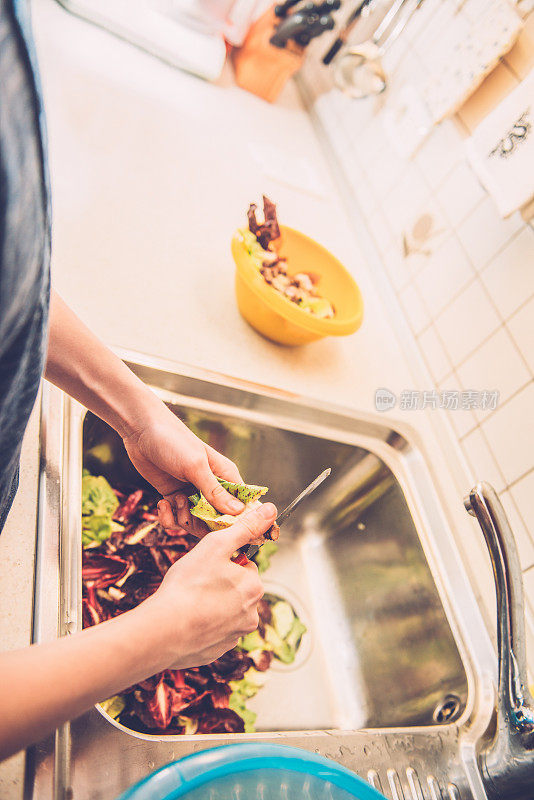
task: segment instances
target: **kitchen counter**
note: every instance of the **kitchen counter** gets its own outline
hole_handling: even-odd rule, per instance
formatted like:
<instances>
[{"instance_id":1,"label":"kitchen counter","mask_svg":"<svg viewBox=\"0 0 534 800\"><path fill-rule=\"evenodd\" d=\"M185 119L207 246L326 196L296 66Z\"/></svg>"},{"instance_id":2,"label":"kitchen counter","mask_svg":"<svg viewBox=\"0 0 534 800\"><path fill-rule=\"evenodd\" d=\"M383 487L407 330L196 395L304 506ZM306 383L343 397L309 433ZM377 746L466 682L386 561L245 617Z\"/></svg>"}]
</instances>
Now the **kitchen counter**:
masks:
<instances>
[{"instance_id":1,"label":"kitchen counter","mask_svg":"<svg viewBox=\"0 0 534 800\"><path fill-rule=\"evenodd\" d=\"M233 86L229 70L215 86L178 71L100 29L71 15L52 0L33 0L34 20L48 117L54 217L53 276L56 288L89 326L110 345L151 354L345 406L364 414L374 413L374 391L383 385L398 394L404 389L425 389L432 385L388 288L375 273L369 253L364 255L310 119L293 84L287 87L277 105L271 106ZM263 191L277 203L281 221L315 236L344 262L359 284L365 301L365 323L354 336L322 341L303 348L282 348L263 339L241 319L235 303L230 238L235 227L243 225L249 201L260 201ZM38 434L35 414L25 440L21 489L0 544L0 581L1 629L8 647L24 646L29 640L35 509ZM440 412L396 412L393 417L425 443L452 523L483 553L480 535L461 507L461 498L471 480ZM15 758L0 767L0 795L8 800L21 796L22 760ZM488 570L478 591L491 594ZM5 614L5 600L18 597Z\"/></svg>"}]
</instances>

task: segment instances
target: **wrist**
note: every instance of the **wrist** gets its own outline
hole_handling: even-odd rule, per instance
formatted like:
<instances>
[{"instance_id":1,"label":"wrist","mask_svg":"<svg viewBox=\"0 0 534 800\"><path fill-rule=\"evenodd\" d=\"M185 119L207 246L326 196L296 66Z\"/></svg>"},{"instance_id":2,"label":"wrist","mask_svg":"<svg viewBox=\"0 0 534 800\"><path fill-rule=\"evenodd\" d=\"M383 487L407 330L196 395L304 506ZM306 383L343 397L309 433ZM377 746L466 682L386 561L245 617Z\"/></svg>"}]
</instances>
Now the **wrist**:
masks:
<instances>
[{"instance_id":1,"label":"wrist","mask_svg":"<svg viewBox=\"0 0 534 800\"><path fill-rule=\"evenodd\" d=\"M154 667L152 674L171 668L180 668L183 646L185 645L186 633L183 623L189 616L185 602L176 598L159 597L160 589L137 607L131 612L137 614L140 628L146 634L147 650Z\"/></svg>"}]
</instances>

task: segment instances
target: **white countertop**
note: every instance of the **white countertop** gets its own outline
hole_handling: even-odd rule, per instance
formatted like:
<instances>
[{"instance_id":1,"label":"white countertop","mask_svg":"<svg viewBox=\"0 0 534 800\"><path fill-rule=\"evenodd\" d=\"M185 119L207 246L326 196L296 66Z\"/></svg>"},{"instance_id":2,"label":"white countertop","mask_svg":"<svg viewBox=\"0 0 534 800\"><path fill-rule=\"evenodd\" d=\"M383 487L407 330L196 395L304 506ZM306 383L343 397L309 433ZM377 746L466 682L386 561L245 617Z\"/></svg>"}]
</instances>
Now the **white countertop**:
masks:
<instances>
[{"instance_id":1,"label":"white countertop","mask_svg":"<svg viewBox=\"0 0 534 800\"><path fill-rule=\"evenodd\" d=\"M293 84L289 85L274 107L234 87L229 72L214 86L178 70L70 14L52 0L33 0L34 20L48 118L53 199L53 280L58 291L90 327L108 343L347 406L364 413L374 413L374 391L383 385L394 391L431 387L398 311L363 256L310 121ZM248 203L260 200L263 191L277 203L280 221L309 233L334 252L355 276L364 297L365 317L361 330L349 338L324 340L302 348L282 348L263 339L241 319L235 303L230 239L234 228L244 224ZM11 648L28 642L36 487L37 428L35 419L25 441L20 495L0 542L0 601L13 604L2 620ZM434 448L433 467L441 473L441 491L457 523L472 531L461 512L461 493L469 480L451 438L440 436L444 449L439 449L431 415L424 412L395 413ZM305 161L315 174L318 189L304 191L293 185L294 175L271 155L260 165L250 147L270 150ZM17 759L0 768L1 797L19 797L21 762ZM1 557L7 550L22 566L14 576L24 588L24 602L14 604L12 583L5 593L4 572L12 567ZM270 175L279 170L286 172L283 181Z\"/></svg>"}]
</instances>

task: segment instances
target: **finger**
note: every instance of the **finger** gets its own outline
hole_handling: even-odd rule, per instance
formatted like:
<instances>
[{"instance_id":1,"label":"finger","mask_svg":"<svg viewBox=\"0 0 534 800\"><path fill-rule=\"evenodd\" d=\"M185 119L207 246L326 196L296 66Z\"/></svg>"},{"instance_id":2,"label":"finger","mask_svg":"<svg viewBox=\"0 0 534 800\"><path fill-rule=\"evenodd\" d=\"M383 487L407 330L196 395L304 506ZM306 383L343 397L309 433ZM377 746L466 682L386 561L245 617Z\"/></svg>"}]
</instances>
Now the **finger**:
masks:
<instances>
[{"instance_id":1,"label":"finger","mask_svg":"<svg viewBox=\"0 0 534 800\"><path fill-rule=\"evenodd\" d=\"M170 528L175 527L177 523L175 519L171 504L168 499L163 498L157 503L159 523L166 529Z\"/></svg>"},{"instance_id":2,"label":"finger","mask_svg":"<svg viewBox=\"0 0 534 800\"><path fill-rule=\"evenodd\" d=\"M187 496L180 492L170 495L166 495L161 502L166 501L172 508L172 512L175 524L200 539L204 537L209 531L206 525L200 520L192 515L189 510L189 504Z\"/></svg>"},{"instance_id":3,"label":"finger","mask_svg":"<svg viewBox=\"0 0 534 800\"><path fill-rule=\"evenodd\" d=\"M251 560L247 559L247 561L243 566L252 574L257 577L259 573L258 572L258 568L255 562Z\"/></svg>"},{"instance_id":4,"label":"finger","mask_svg":"<svg viewBox=\"0 0 534 800\"><path fill-rule=\"evenodd\" d=\"M201 465L191 477L192 482L199 488L208 502L220 512L235 515L241 513L245 508L244 504L225 490L219 482L211 470L206 457L205 463Z\"/></svg>"},{"instance_id":5,"label":"finger","mask_svg":"<svg viewBox=\"0 0 534 800\"><path fill-rule=\"evenodd\" d=\"M236 465L229 459L210 446L206 444L206 450L210 467L215 475L231 482L242 484L244 482Z\"/></svg>"},{"instance_id":6,"label":"finger","mask_svg":"<svg viewBox=\"0 0 534 800\"><path fill-rule=\"evenodd\" d=\"M276 507L271 503L267 503L244 514L230 527L221 531L215 531L208 537L210 546L218 547L225 556L231 557L236 550L250 543L266 532L273 522L276 516Z\"/></svg>"}]
</instances>

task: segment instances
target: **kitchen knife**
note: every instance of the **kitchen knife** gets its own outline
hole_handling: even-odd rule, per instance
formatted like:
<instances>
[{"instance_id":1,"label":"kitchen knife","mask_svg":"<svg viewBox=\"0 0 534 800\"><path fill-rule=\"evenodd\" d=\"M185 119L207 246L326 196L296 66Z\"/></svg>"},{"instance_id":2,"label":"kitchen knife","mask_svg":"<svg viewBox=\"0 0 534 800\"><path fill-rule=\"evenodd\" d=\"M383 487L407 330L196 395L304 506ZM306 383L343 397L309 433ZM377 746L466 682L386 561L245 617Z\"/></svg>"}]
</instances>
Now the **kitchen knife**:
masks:
<instances>
[{"instance_id":1,"label":"kitchen knife","mask_svg":"<svg viewBox=\"0 0 534 800\"><path fill-rule=\"evenodd\" d=\"M273 45L282 49L287 45L288 41L306 30L310 23L316 21L316 15L312 15L308 13L301 13L298 11L282 20L282 21L275 30L269 41Z\"/></svg>"},{"instance_id":2,"label":"kitchen knife","mask_svg":"<svg viewBox=\"0 0 534 800\"><path fill-rule=\"evenodd\" d=\"M321 35L325 32L334 29L335 23L333 16L330 14L323 14L320 18L308 26L302 33L298 34L294 37L294 41L299 45L305 47L309 44L311 40Z\"/></svg>"},{"instance_id":3,"label":"kitchen knife","mask_svg":"<svg viewBox=\"0 0 534 800\"><path fill-rule=\"evenodd\" d=\"M281 18L285 17L290 9L301 0L285 0L287 1L279 5L275 6L274 12L277 17Z\"/></svg>"},{"instance_id":4,"label":"kitchen knife","mask_svg":"<svg viewBox=\"0 0 534 800\"><path fill-rule=\"evenodd\" d=\"M374 0L362 0L355 9L348 17L338 36L334 41L322 60L324 65L329 65L342 47L350 33L355 26L364 10Z\"/></svg>"},{"instance_id":5,"label":"kitchen knife","mask_svg":"<svg viewBox=\"0 0 534 800\"><path fill-rule=\"evenodd\" d=\"M298 8L298 13L313 13L320 16L334 12L340 9L341 5L341 0L324 0L321 2L308 2Z\"/></svg>"},{"instance_id":6,"label":"kitchen knife","mask_svg":"<svg viewBox=\"0 0 534 800\"><path fill-rule=\"evenodd\" d=\"M289 518L295 508L319 486L331 473L331 468L327 468L308 485L279 515L275 522L279 526ZM250 560L259 550L262 545L251 544L244 550L246 557Z\"/></svg>"}]
</instances>

